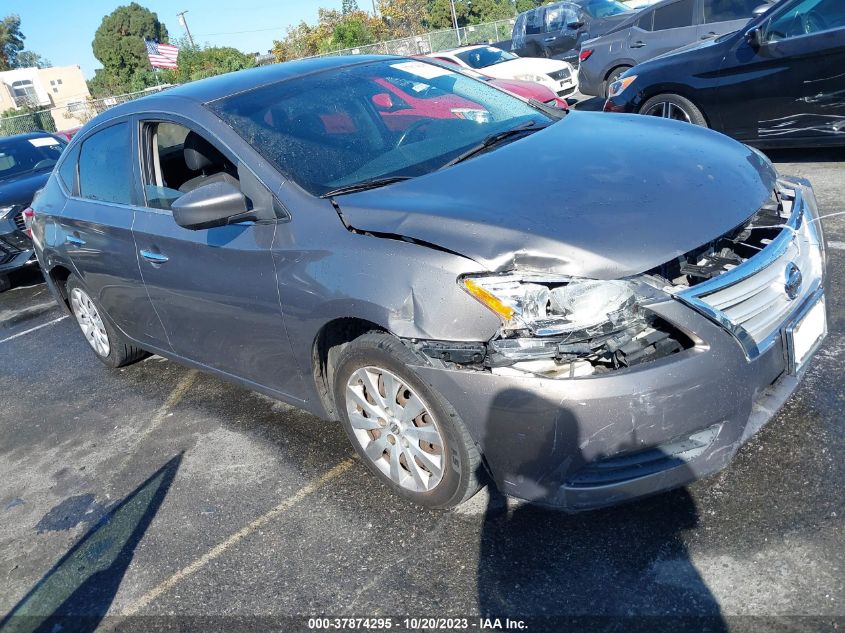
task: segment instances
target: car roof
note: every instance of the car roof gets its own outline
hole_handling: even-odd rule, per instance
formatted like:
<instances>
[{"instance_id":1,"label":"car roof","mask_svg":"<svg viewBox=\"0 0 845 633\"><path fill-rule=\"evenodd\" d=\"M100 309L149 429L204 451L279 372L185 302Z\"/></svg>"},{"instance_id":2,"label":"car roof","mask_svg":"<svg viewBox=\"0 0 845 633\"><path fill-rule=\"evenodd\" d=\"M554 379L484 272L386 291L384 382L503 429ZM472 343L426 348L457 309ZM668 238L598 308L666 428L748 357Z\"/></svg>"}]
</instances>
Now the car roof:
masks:
<instances>
[{"instance_id":1,"label":"car roof","mask_svg":"<svg viewBox=\"0 0 845 633\"><path fill-rule=\"evenodd\" d=\"M453 55L457 53L462 52L483 48L497 48L488 44L480 44L474 45L466 46L430 54L430 56L434 56L446 54L447 55Z\"/></svg>"}]
</instances>

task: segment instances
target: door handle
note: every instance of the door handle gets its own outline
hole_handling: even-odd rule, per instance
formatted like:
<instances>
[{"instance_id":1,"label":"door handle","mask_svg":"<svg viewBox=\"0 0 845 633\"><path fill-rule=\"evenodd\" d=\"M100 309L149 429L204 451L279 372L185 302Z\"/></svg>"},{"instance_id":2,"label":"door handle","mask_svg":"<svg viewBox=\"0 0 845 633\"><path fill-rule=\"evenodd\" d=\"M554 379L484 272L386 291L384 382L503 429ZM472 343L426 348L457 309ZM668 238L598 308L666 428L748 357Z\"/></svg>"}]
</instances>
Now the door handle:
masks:
<instances>
[{"instance_id":1,"label":"door handle","mask_svg":"<svg viewBox=\"0 0 845 633\"><path fill-rule=\"evenodd\" d=\"M638 41L633 43L630 45L630 48L641 48L646 46L646 43L642 41Z\"/></svg>"},{"instance_id":2,"label":"door handle","mask_svg":"<svg viewBox=\"0 0 845 633\"><path fill-rule=\"evenodd\" d=\"M553 36L551 37L545 37L543 41L547 43L554 42L556 39L557 38Z\"/></svg>"},{"instance_id":3,"label":"door handle","mask_svg":"<svg viewBox=\"0 0 845 633\"><path fill-rule=\"evenodd\" d=\"M716 36L716 33L711 31L711 32L708 33L702 36L701 37L700 39L704 40L709 39Z\"/></svg>"},{"instance_id":4,"label":"door handle","mask_svg":"<svg viewBox=\"0 0 845 633\"><path fill-rule=\"evenodd\" d=\"M159 252L147 250L140 250L140 255L149 262L153 264L161 264L165 263L170 260L167 256Z\"/></svg>"},{"instance_id":5,"label":"door handle","mask_svg":"<svg viewBox=\"0 0 845 633\"><path fill-rule=\"evenodd\" d=\"M84 246L85 242L78 233L74 233L65 237L65 242L72 245L79 247Z\"/></svg>"}]
</instances>

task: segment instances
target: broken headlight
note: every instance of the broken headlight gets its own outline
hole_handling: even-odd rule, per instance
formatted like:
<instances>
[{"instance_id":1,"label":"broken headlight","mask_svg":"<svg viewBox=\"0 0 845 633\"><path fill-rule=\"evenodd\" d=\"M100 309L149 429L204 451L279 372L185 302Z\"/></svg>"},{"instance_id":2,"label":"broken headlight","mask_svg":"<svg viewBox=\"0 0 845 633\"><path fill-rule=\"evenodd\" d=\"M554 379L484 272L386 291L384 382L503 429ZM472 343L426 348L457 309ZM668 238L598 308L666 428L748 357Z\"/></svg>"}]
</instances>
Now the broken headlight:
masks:
<instances>
[{"instance_id":1,"label":"broken headlight","mask_svg":"<svg viewBox=\"0 0 845 633\"><path fill-rule=\"evenodd\" d=\"M610 335L628 329L642 319L638 306L647 300L654 300L657 290L638 280L597 280L566 278L552 278L513 274L466 277L462 279L463 287L476 299L502 318L504 331L539 337L562 337L573 343Z\"/></svg>"}]
</instances>

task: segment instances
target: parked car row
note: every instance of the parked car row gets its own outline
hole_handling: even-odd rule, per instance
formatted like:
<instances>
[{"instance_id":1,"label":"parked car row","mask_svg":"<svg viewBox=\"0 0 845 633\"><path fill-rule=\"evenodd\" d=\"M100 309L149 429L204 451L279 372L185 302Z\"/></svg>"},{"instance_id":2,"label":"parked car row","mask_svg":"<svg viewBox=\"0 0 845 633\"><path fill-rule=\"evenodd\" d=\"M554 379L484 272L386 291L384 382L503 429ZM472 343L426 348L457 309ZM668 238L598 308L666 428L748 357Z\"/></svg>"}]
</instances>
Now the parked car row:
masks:
<instances>
[{"instance_id":1,"label":"parked car row","mask_svg":"<svg viewBox=\"0 0 845 633\"><path fill-rule=\"evenodd\" d=\"M845 3L840 0L781 0L733 32L692 44L640 64L622 74L609 87L605 111L635 113L676 119L713 128L747 143L762 147L843 145L845 140ZM656 9L669 3L689 0L669 0Z\"/></svg>"}]
</instances>

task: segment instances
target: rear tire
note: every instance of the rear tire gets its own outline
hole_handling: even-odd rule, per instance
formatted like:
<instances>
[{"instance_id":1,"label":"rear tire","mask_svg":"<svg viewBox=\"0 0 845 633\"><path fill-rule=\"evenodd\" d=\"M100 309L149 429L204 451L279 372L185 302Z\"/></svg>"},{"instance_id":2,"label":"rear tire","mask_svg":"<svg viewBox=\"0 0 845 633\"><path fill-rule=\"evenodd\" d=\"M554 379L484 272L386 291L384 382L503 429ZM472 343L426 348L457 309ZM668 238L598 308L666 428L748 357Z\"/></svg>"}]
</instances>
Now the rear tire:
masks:
<instances>
[{"instance_id":1,"label":"rear tire","mask_svg":"<svg viewBox=\"0 0 845 633\"><path fill-rule=\"evenodd\" d=\"M135 346L115 328L100 305L88 292L76 276L72 274L67 279L65 287L71 311L92 351L99 360L108 366L114 368L121 367L139 361L150 354L146 351Z\"/></svg>"},{"instance_id":2,"label":"rear tire","mask_svg":"<svg viewBox=\"0 0 845 633\"><path fill-rule=\"evenodd\" d=\"M668 93L655 96L645 102L639 111L640 114L656 116L687 122L704 127L708 127L707 122L702 112L689 100L679 95Z\"/></svg>"},{"instance_id":3,"label":"rear tire","mask_svg":"<svg viewBox=\"0 0 845 633\"><path fill-rule=\"evenodd\" d=\"M606 100L609 96L609 89L611 85L621 77L621 75L631 68L630 66L619 66L611 71L607 77L604 83L604 96Z\"/></svg>"},{"instance_id":4,"label":"rear tire","mask_svg":"<svg viewBox=\"0 0 845 633\"><path fill-rule=\"evenodd\" d=\"M473 496L480 488L481 455L457 412L441 395L422 381L412 369L421 359L394 337L382 332L369 332L344 346L337 356L333 389L336 408L349 438L362 460L377 478L396 494L428 508L445 509L454 507Z\"/></svg>"}]
</instances>

